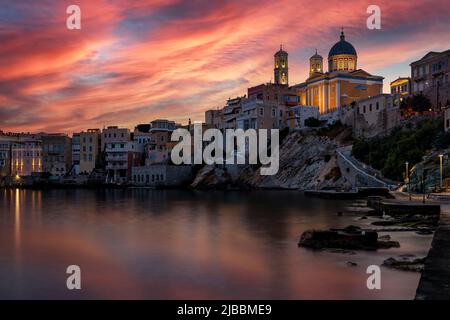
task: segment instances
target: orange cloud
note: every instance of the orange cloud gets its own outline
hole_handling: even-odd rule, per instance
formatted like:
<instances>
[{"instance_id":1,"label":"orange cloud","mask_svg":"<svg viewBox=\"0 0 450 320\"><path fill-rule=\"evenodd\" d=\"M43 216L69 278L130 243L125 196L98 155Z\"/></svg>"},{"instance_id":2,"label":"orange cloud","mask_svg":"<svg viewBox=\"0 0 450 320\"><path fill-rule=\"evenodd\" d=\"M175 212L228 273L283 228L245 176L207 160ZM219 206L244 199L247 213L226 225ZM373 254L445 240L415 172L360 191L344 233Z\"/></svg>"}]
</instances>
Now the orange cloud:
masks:
<instances>
[{"instance_id":1,"label":"orange cloud","mask_svg":"<svg viewBox=\"0 0 450 320\"><path fill-rule=\"evenodd\" d=\"M382 11L382 29L373 31L366 28L368 0L353 0L344 5L337 0L311 2L294 0L272 1L259 0L229 1L176 0L78 1L82 11L82 31L70 31L65 28L65 11L68 1L48 1L33 4L8 4L5 10L9 15L0 15L0 40L0 128L4 130L29 131L57 131L68 132L114 124L130 127L157 118L171 118L177 121L202 120L205 109L222 106L228 97L245 94L247 87L272 80L272 55L282 42L290 54L290 82L295 83L303 81L307 74L307 62L316 47L325 59L329 49L337 40L340 27L344 25L349 42L353 43L358 53L360 68L385 77L385 89L392 78L409 74L409 63L431 50L447 50L450 38L448 33L450 10L444 0L428 2L414 1L377 1Z\"/></svg>"}]
</instances>

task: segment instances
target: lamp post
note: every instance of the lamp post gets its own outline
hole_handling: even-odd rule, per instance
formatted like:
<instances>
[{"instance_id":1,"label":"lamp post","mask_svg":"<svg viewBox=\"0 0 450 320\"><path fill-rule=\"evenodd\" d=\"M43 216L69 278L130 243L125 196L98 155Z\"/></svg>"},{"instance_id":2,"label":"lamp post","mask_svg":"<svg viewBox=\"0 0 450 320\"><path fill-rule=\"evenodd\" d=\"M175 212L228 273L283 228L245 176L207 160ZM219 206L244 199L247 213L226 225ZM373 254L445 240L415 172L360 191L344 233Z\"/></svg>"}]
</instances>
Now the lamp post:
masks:
<instances>
[{"instance_id":1,"label":"lamp post","mask_svg":"<svg viewBox=\"0 0 450 320\"><path fill-rule=\"evenodd\" d=\"M409 174L409 162L405 162L406 169L405 174L405 181L408 185L408 190L409 198L410 202L412 200L411 197L410 183Z\"/></svg>"},{"instance_id":2,"label":"lamp post","mask_svg":"<svg viewBox=\"0 0 450 320\"><path fill-rule=\"evenodd\" d=\"M439 155L440 163L440 189L442 189L443 185L443 155L441 154Z\"/></svg>"}]
</instances>

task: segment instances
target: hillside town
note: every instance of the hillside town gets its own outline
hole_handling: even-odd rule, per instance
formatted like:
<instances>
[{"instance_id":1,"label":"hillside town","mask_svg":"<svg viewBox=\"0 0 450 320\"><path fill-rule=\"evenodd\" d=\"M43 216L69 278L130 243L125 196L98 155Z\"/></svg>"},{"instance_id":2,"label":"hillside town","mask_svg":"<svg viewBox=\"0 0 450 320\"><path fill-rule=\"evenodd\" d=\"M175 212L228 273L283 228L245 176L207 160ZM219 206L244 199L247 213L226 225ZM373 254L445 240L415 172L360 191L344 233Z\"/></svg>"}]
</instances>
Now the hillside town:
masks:
<instances>
[{"instance_id":1,"label":"hillside town","mask_svg":"<svg viewBox=\"0 0 450 320\"><path fill-rule=\"evenodd\" d=\"M342 30L339 41L331 47L326 61L317 51L309 60L309 76L303 83L289 84L289 54L281 46L274 56L274 82L264 83L251 87L241 96L228 99L223 107L205 111L204 129L215 128L224 131L228 129L277 129L295 133L339 124L350 129L353 139L368 139L387 135L406 120L419 114L441 119L446 131L450 129L450 92L449 69L450 51L425 53L421 59L410 63L411 75L399 75L398 79L390 83L390 93L383 93L383 76L374 75L363 69L364 61L359 61L357 52ZM156 119L147 123L137 124L133 130L117 126L109 126L102 128L91 128L69 135L61 133L36 133L0 132L0 169L1 185L28 185L43 183L52 183L70 185L130 185L155 187L160 186L180 186L193 181L196 172L192 166L176 166L171 163L170 154L176 142L171 141L171 133L178 128L184 128L192 132L193 123L182 125L168 119Z\"/></svg>"}]
</instances>

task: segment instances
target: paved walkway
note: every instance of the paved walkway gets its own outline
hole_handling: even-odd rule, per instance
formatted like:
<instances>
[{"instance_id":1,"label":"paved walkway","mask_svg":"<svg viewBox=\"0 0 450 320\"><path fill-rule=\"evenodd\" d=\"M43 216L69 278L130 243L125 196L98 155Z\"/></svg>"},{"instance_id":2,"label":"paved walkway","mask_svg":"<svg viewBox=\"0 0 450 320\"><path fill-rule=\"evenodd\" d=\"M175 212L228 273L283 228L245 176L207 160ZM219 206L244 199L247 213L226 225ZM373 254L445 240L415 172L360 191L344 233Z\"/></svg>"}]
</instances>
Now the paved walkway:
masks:
<instances>
[{"instance_id":1,"label":"paved walkway","mask_svg":"<svg viewBox=\"0 0 450 320\"><path fill-rule=\"evenodd\" d=\"M420 280L416 295L416 299L421 300L450 300L450 205L441 205L441 216L439 226L434 235L431 247L425 263L425 267Z\"/></svg>"},{"instance_id":2,"label":"paved walkway","mask_svg":"<svg viewBox=\"0 0 450 320\"><path fill-rule=\"evenodd\" d=\"M397 187L397 183L393 181L383 177L381 173L377 170L369 166L364 164L352 156L351 152L352 148L352 144L348 146L342 147L337 149L338 155L353 167L357 171L361 174L385 187L392 189L392 188Z\"/></svg>"}]
</instances>

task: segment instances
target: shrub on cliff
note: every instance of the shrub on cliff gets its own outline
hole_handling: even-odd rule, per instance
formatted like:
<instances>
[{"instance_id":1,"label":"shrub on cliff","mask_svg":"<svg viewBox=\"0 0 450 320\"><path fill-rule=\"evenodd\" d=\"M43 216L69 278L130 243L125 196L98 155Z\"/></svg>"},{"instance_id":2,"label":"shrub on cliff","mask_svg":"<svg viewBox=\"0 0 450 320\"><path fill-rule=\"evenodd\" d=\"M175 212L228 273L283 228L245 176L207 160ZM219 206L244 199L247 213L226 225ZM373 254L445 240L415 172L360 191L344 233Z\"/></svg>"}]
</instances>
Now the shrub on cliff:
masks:
<instances>
[{"instance_id":1,"label":"shrub on cliff","mask_svg":"<svg viewBox=\"0 0 450 320\"><path fill-rule=\"evenodd\" d=\"M397 128L392 131L391 134L385 137L378 137L366 140L358 140L353 146L352 154L359 160L381 171L385 177L395 180L400 181L404 179L405 162L408 162L410 168L420 161L427 151L438 145L441 146L450 143L450 137L440 136L443 131L443 123L442 119L427 119L419 122L415 125L406 125L402 128Z\"/></svg>"}]
</instances>

